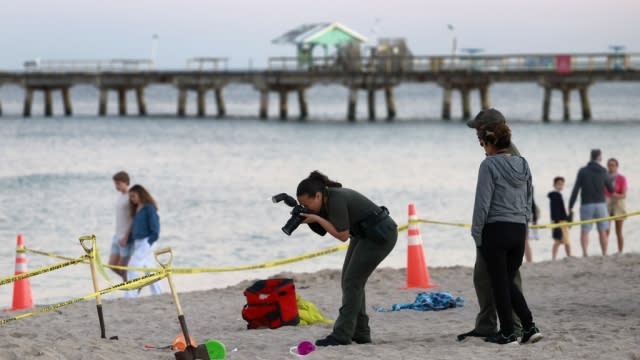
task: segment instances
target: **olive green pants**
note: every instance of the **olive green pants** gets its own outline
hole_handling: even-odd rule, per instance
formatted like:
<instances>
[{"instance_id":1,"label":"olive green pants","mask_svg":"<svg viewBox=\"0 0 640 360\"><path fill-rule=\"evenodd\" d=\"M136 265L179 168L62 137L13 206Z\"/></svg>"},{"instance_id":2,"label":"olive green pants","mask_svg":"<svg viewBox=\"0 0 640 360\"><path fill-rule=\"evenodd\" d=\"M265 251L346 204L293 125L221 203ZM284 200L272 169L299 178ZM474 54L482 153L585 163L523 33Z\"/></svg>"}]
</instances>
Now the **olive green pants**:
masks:
<instances>
[{"instance_id":1,"label":"olive green pants","mask_svg":"<svg viewBox=\"0 0 640 360\"><path fill-rule=\"evenodd\" d=\"M366 238L362 239L352 238L347 251L342 271L342 304L331 335L341 342L346 344L351 343L353 338L370 338L369 318L366 312L365 286L369 277L377 267L393 249L397 240L397 232L392 232L384 243L376 243Z\"/></svg>"},{"instance_id":2,"label":"olive green pants","mask_svg":"<svg viewBox=\"0 0 640 360\"><path fill-rule=\"evenodd\" d=\"M476 332L487 335L492 334L498 331L498 326L496 308L494 301L491 283L486 262L484 258L478 250L476 256L476 260L474 268L473 277L474 286L477 296L480 310L476 318L475 327ZM513 316L515 333L520 334L522 330L521 322L514 311ZM522 291L522 282L519 270L514 280L517 287Z\"/></svg>"}]
</instances>

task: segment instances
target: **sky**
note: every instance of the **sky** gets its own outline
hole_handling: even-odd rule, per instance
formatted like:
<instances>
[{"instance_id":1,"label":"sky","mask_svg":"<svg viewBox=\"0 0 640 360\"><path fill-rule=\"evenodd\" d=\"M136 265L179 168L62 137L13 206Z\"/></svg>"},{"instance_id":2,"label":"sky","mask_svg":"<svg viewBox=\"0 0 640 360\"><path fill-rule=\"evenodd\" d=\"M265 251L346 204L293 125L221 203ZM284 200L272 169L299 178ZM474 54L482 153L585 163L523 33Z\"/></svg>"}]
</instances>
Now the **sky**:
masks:
<instances>
[{"instance_id":1,"label":"sky","mask_svg":"<svg viewBox=\"0 0 640 360\"><path fill-rule=\"evenodd\" d=\"M533 1L511 0L368 0L364 1L336 0L233 0L0 0L0 70L20 70L25 60L150 58L153 33L158 35L156 68L183 68L188 58L201 56L229 58L231 67L240 68L265 66L269 56L294 56L295 50L293 46L271 44L272 39L299 25L310 22L340 22L372 40L381 37L403 37L414 55L450 54L453 33L446 26L453 24L459 48L482 48L486 54L598 52L608 52L610 45L625 45L628 52L640 52L640 0L543 0Z\"/></svg>"}]
</instances>

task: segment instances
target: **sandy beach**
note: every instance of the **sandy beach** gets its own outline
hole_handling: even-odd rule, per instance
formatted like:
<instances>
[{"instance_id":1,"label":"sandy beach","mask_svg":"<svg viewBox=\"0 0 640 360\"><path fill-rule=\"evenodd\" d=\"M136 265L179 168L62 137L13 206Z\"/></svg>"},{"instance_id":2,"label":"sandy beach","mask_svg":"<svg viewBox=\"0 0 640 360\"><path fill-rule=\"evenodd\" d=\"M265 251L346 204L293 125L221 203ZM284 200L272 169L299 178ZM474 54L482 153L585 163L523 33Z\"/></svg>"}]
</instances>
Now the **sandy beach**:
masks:
<instances>
[{"instance_id":1,"label":"sandy beach","mask_svg":"<svg viewBox=\"0 0 640 360\"><path fill-rule=\"evenodd\" d=\"M368 304L374 344L322 348L308 355L308 359L409 359L429 358L450 359L640 359L640 288L637 283L640 272L640 254L626 254L606 257L570 258L555 262L544 262L524 265L522 269L525 294L545 339L537 344L517 346L500 346L473 339L460 344L455 340L456 335L471 329L478 308L472 283L472 269L465 267L432 268L430 272L432 279L440 288L466 300L465 307L436 312L407 311L378 313L373 309L413 301L418 290L401 290L405 280L405 269L380 269L371 277L367 287ZM88 301L0 327L0 359L174 359L170 350L144 350L144 344L168 345L179 330L175 309L169 294L159 296L104 301L107 337L118 335L119 341L99 339L99 327L94 302ZM286 327L275 330L248 330L239 313L245 301L242 292L253 281L246 281L231 287L179 294L190 330L197 340L218 339L226 345L229 359L294 359L288 349L304 339L314 340L330 333L331 325L315 325L304 327ZM328 318L335 318L340 301L339 271L326 270L314 273L300 274L284 273L280 275L294 278L298 293L318 306Z\"/></svg>"}]
</instances>

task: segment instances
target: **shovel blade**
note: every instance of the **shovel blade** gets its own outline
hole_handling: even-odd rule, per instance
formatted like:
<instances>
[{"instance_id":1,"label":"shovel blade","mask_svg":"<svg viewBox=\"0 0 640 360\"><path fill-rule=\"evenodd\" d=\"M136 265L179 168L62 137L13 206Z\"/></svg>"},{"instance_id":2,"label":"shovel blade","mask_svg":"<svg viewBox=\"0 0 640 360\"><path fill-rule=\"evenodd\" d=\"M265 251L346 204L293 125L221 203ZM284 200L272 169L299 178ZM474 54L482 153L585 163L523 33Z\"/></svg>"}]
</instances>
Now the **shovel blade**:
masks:
<instances>
[{"instance_id":1,"label":"shovel blade","mask_svg":"<svg viewBox=\"0 0 640 360\"><path fill-rule=\"evenodd\" d=\"M175 353L175 360L210 360L209 354L205 345L200 345L195 348L191 347L186 349L185 351L179 351Z\"/></svg>"}]
</instances>

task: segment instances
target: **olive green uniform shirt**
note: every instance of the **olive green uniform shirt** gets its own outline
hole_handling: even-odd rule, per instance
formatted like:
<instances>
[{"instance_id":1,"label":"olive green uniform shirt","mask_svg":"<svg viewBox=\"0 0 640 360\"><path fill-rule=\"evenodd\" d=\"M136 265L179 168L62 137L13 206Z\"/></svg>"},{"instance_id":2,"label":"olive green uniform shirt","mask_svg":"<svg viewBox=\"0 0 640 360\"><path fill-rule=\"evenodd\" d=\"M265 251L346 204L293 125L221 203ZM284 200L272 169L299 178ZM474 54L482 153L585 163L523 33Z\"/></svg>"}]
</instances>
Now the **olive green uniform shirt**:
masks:
<instances>
[{"instance_id":1,"label":"olive green uniform shirt","mask_svg":"<svg viewBox=\"0 0 640 360\"><path fill-rule=\"evenodd\" d=\"M359 222L364 219L373 212L377 211L380 208L374 203L363 195L354 190L346 188L327 188L326 195L325 209L327 216L327 220L332 223L338 232L357 228Z\"/></svg>"}]
</instances>

